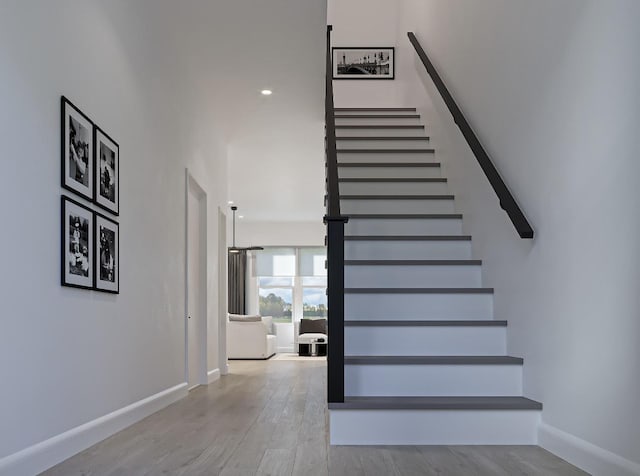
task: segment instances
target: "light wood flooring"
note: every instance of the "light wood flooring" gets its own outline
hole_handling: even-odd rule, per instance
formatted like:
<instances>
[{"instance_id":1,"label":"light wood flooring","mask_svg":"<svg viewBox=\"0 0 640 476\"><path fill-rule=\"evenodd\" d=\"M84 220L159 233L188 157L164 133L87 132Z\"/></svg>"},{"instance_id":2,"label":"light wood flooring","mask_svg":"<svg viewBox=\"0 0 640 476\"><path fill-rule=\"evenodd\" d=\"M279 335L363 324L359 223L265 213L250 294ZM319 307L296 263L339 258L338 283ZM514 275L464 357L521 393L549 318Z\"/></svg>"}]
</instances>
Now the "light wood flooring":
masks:
<instances>
[{"instance_id":1,"label":"light wood flooring","mask_svg":"<svg viewBox=\"0 0 640 476\"><path fill-rule=\"evenodd\" d=\"M520 446L329 447L327 432L328 413L325 402L326 362L272 361L231 361L230 374L207 387L196 388L184 399L101 442L44 473L49 476L98 475L128 476L157 475L218 475L222 476L283 475L387 476L434 475L460 476L481 475L513 476L584 475L580 470L540 448Z\"/></svg>"}]
</instances>

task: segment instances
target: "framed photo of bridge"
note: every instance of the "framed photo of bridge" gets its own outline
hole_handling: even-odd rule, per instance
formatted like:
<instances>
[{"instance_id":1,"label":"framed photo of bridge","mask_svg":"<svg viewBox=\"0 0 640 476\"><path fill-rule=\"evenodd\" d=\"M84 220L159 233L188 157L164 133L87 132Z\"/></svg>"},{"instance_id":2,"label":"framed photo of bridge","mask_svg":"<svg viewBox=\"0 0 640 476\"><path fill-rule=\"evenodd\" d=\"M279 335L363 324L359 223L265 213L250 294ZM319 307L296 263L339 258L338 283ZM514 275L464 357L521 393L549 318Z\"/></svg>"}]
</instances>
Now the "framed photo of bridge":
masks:
<instances>
[{"instance_id":1,"label":"framed photo of bridge","mask_svg":"<svg viewBox=\"0 0 640 476\"><path fill-rule=\"evenodd\" d=\"M394 80L395 47L332 47L333 71L333 79L357 79L372 80L379 79Z\"/></svg>"}]
</instances>

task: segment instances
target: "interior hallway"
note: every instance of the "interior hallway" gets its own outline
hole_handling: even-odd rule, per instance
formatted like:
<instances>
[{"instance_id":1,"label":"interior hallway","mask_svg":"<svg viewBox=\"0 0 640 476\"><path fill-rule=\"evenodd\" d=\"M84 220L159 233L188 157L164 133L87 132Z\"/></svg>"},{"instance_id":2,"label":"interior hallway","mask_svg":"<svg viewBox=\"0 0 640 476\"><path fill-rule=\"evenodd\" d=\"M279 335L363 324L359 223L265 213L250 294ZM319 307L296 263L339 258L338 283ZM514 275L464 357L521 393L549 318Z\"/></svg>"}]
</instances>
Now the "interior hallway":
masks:
<instances>
[{"instance_id":1,"label":"interior hallway","mask_svg":"<svg viewBox=\"0 0 640 476\"><path fill-rule=\"evenodd\" d=\"M326 385L326 361L309 362L272 360L268 361L231 361L229 375L210 385L193 390L189 396L43 473L47 475L124 475L131 476L164 474L175 475L206 475L243 476L256 475L402 475L505 475L585 475L582 471L538 447L329 447L327 434Z\"/></svg>"}]
</instances>

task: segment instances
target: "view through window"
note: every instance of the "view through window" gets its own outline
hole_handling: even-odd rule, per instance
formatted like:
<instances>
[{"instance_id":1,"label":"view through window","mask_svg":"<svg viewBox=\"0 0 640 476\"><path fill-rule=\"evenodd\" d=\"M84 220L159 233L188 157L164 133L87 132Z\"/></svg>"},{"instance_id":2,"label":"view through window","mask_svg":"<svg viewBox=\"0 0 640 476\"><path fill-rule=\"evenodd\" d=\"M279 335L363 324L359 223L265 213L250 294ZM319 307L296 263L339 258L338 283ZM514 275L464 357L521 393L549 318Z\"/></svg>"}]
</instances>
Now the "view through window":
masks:
<instances>
[{"instance_id":1,"label":"view through window","mask_svg":"<svg viewBox=\"0 0 640 476\"><path fill-rule=\"evenodd\" d=\"M259 314L266 316L273 316L275 322L287 323L306 317L327 317L326 276L325 262L326 258L326 248L305 248L269 248L256 252L256 259L254 274L257 281Z\"/></svg>"}]
</instances>

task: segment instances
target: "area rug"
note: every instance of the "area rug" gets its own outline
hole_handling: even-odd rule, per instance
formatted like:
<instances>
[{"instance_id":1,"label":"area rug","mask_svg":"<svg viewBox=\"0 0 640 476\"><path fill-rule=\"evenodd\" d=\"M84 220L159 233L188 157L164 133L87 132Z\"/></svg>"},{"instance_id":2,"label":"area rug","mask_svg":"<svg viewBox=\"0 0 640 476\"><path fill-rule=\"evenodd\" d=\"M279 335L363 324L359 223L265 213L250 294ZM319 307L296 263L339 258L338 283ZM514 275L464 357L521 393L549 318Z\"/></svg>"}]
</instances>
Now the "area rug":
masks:
<instances>
[{"instance_id":1,"label":"area rug","mask_svg":"<svg viewBox=\"0 0 640 476\"><path fill-rule=\"evenodd\" d=\"M310 357L300 356L294 353L279 353L270 359L272 361L302 361L311 362L326 361L326 356L316 357Z\"/></svg>"}]
</instances>

